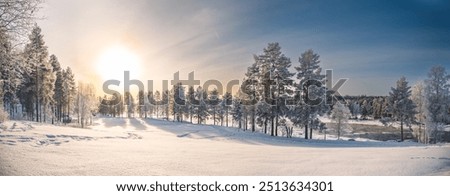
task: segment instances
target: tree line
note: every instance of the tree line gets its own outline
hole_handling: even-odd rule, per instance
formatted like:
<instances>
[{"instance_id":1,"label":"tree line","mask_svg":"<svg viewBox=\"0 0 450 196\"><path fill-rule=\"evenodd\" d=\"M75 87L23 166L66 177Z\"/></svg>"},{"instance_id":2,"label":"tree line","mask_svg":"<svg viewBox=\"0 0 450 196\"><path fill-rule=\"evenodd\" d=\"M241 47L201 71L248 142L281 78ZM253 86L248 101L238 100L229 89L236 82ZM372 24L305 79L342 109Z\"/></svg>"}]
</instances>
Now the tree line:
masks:
<instances>
[{"instance_id":1,"label":"tree line","mask_svg":"<svg viewBox=\"0 0 450 196\"><path fill-rule=\"evenodd\" d=\"M168 120L193 122L193 118L199 124L204 124L209 120L215 125L228 125L230 118L240 129L256 131L257 127L263 128L263 132L275 136L281 135L279 127L286 124L287 118L293 125L304 127L306 131L305 138L312 139L312 130L324 125L317 117L328 111L329 107L325 102L307 103L310 97L324 97L328 90L321 84L325 82L325 76L321 71L319 56L312 50L305 51L299 58L299 65L294 67L296 71L291 73L291 60L281 53L281 48L278 43L271 43L264 49L263 54L254 56L254 63L248 68L239 92L232 97L231 91L221 95L217 88L211 90L200 87L189 86L186 92L186 87L180 83L173 86L171 90L160 91L138 92L136 103L130 92L125 92L124 95L114 94L110 97L104 97L100 99L99 113L116 117L125 114L128 118L136 113L141 117L161 117ZM319 81L319 85L303 85L312 81ZM290 98L298 101L287 104Z\"/></svg>"},{"instance_id":2,"label":"tree line","mask_svg":"<svg viewBox=\"0 0 450 196\"><path fill-rule=\"evenodd\" d=\"M55 54L50 55L40 28L34 21L38 18L34 15L40 8L41 0L24 0L22 1L0 1L0 94L1 116L8 116L14 119L21 119L32 120L38 122L49 122L53 123L64 122L69 122L72 114L76 113L78 121L83 127L96 107L95 91L92 85L82 83L76 84L75 80L75 76L70 67L63 68Z\"/></svg>"},{"instance_id":3,"label":"tree line","mask_svg":"<svg viewBox=\"0 0 450 196\"><path fill-rule=\"evenodd\" d=\"M424 143L439 140L439 133L445 125L450 123L449 76L443 66L434 66L428 74L428 79L417 84L411 89L405 77L401 77L394 86L388 96L346 96L329 102L325 101L332 92L324 86L326 78L320 66L320 56L312 50L308 50L301 54L297 64L291 72L292 65L290 59L283 55L279 43L269 43L261 55L254 55L254 63L248 67L239 91L233 95L229 91L221 95L218 89L207 90L201 87L185 86L181 83L177 83L169 90L161 91L139 91L135 100L130 92L125 92L124 96L117 94L107 97L100 98L99 111L102 115L118 116L150 118L160 118L173 121L203 124L209 122L214 125L229 126L230 120L233 125L245 131L259 131L272 136L281 136L292 137L293 127L304 128L303 135L306 139L312 139L313 130L322 131L327 128L325 123L321 122L319 116L328 115L337 125L335 129L339 135L348 119L369 120L378 120L387 126L395 123L399 124L401 135L399 140L404 141L404 127L411 129L417 140ZM319 84L307 85L317 80ZM414 131L412 125L417 125ZM321 102L314 103L315 99ZM320 97L325 99L316 99Z\"/></svg>"}]
</instances>

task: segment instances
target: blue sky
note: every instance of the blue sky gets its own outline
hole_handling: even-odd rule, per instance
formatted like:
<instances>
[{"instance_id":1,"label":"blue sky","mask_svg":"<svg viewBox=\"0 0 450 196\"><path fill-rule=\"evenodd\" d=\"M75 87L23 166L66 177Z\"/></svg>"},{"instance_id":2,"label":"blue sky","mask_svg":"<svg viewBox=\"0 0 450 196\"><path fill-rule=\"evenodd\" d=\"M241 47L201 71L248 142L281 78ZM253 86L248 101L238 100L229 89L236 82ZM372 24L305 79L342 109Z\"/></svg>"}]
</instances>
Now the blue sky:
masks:
<instances>
[{"instance_id":1,"label":"blue sky","mask_svg":"<svg viewBox=\"0 0 450 196\"><path fill-rule=\"evenodd\" d=\"M140 71L135 77L142 80L154 80L171 79L174 72L180 71L180 76L186 78L189 72L194 71L200 80L216 79L224 82L234 79L242 79L247 66L252 65L252 54L259 54L268 42L279 42L284 53L291 58L293 66L298 65L298 58L303 51L311 48L321 55L322 67L334 70L335 78L350 78L341 90L342 94L386 95L393 84L402 76L406 76L411 84L426 77L426 73L432 65L441 64L450 70L450 2L442 0L378 1L345 0L339 1L306 0L288 1L241 1L146 1L142 0L128 1L121 0L75 1L48 0L42 12L47 19L39 21L51 53L56 53L63 65L70 65L77 73L80 80L98 78L98 74L88 69L94 65L101 52L114 45L120 45L128 48L140 57L142 63Z\"/></svg>"}]
</instances>

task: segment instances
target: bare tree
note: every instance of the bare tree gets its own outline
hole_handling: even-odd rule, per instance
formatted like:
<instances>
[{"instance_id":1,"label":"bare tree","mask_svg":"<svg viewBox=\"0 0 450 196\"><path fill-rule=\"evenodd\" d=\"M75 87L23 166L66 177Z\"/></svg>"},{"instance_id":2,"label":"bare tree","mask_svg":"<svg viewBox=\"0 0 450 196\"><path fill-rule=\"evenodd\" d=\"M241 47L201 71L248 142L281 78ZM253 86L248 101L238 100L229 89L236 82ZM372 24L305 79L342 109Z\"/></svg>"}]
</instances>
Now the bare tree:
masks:
<instances>
[{"instance_id":1,"label":"bare tree","mask_svg":"<svg viewBox=\"0 0 450 196\"><path fill-rule=\"evenodd\" d=\"M84 128L86 124L91 124L93 115L96 111L95 111L98 106L96 105L97 103L95 96L95 89L93 85L91 84L87 84L79 81L78 85L77 94L77 98L75 106L76 106L75 109L78 115L78 120L82 128Z\"/></svg>"},{"instance_id":2,"label":"bare tree","mask_svg":"<svg viewBox=\"0 0 450 196\"><path fill-rule=\"evenodd\" d=\"M339 102L337 102L333 109L331 113L331 117L332 121L336 123L335 128L337 132L338 136L338 141L340 138L341 132L344 128L348 127L348 120L351 115L349 108L343 104L342 104Z\"/></svg>"},{"instance_id":3,"label":"bare tree","mask_svg":"<svg viewBox=\"0 0 450 196\"><path fill-rule=\"evenodd\" d=\"M10 34L15 38L24 36L31 30L34 25L36 19L40 19L36 15L39 10L40 10L43 0L0 0L0 31L2 31Z\"/></svg>"}]
</instances>

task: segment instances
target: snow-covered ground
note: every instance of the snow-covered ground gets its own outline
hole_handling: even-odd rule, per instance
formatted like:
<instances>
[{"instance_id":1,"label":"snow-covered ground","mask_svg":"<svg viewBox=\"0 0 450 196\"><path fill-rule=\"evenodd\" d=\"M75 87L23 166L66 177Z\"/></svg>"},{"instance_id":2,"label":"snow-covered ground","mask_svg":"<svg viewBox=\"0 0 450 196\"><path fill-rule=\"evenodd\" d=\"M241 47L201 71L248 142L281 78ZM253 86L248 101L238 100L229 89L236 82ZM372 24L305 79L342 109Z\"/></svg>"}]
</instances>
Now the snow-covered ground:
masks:
<instances>
[{"instance_id":1,"label":"snow-covered ground","mask_svg":"<svg viewBox=\"0 0 450 196\"><path fill-rule=\"evenodd\" d=\"M0 175L450 175L450 144L429 146L409 142L399 143L395 142L316 140L306 140L298 138L289 138L273 137L259 133L244 132L236 129L216 126L169 122L158 120L131 118L98 118L90 129L83 129L50 125L24 121L9 121L2 124L4 130L0 129Z\"/></svg>"}]
</instances>

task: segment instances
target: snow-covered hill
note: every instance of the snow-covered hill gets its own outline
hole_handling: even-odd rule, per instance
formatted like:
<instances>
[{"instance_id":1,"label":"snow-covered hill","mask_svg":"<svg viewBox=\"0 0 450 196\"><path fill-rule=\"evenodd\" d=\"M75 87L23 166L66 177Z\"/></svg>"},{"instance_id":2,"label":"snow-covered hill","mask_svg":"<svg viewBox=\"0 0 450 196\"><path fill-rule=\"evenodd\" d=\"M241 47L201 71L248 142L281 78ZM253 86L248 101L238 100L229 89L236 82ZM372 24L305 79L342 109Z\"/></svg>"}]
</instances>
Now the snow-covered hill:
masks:
<instances>
[{"instance_id":1,"label":"snow-covered hill","mask_svg":"<svg viewBox=\"0 0 450 196\"><path fill-rule=\"evenodd\" d=\"M259 133L244 132L233 128L215 126L168 122L159 120L127 118L98 118L90 129L82 129L49 125L23 121L9 121L3 124L3 128L0 132L0 175L7 175L450 175L450 145L427 146L414 143L407 143L365 141L307 140L296 138L273 137Z\"/></svg>"}]
</instances>

